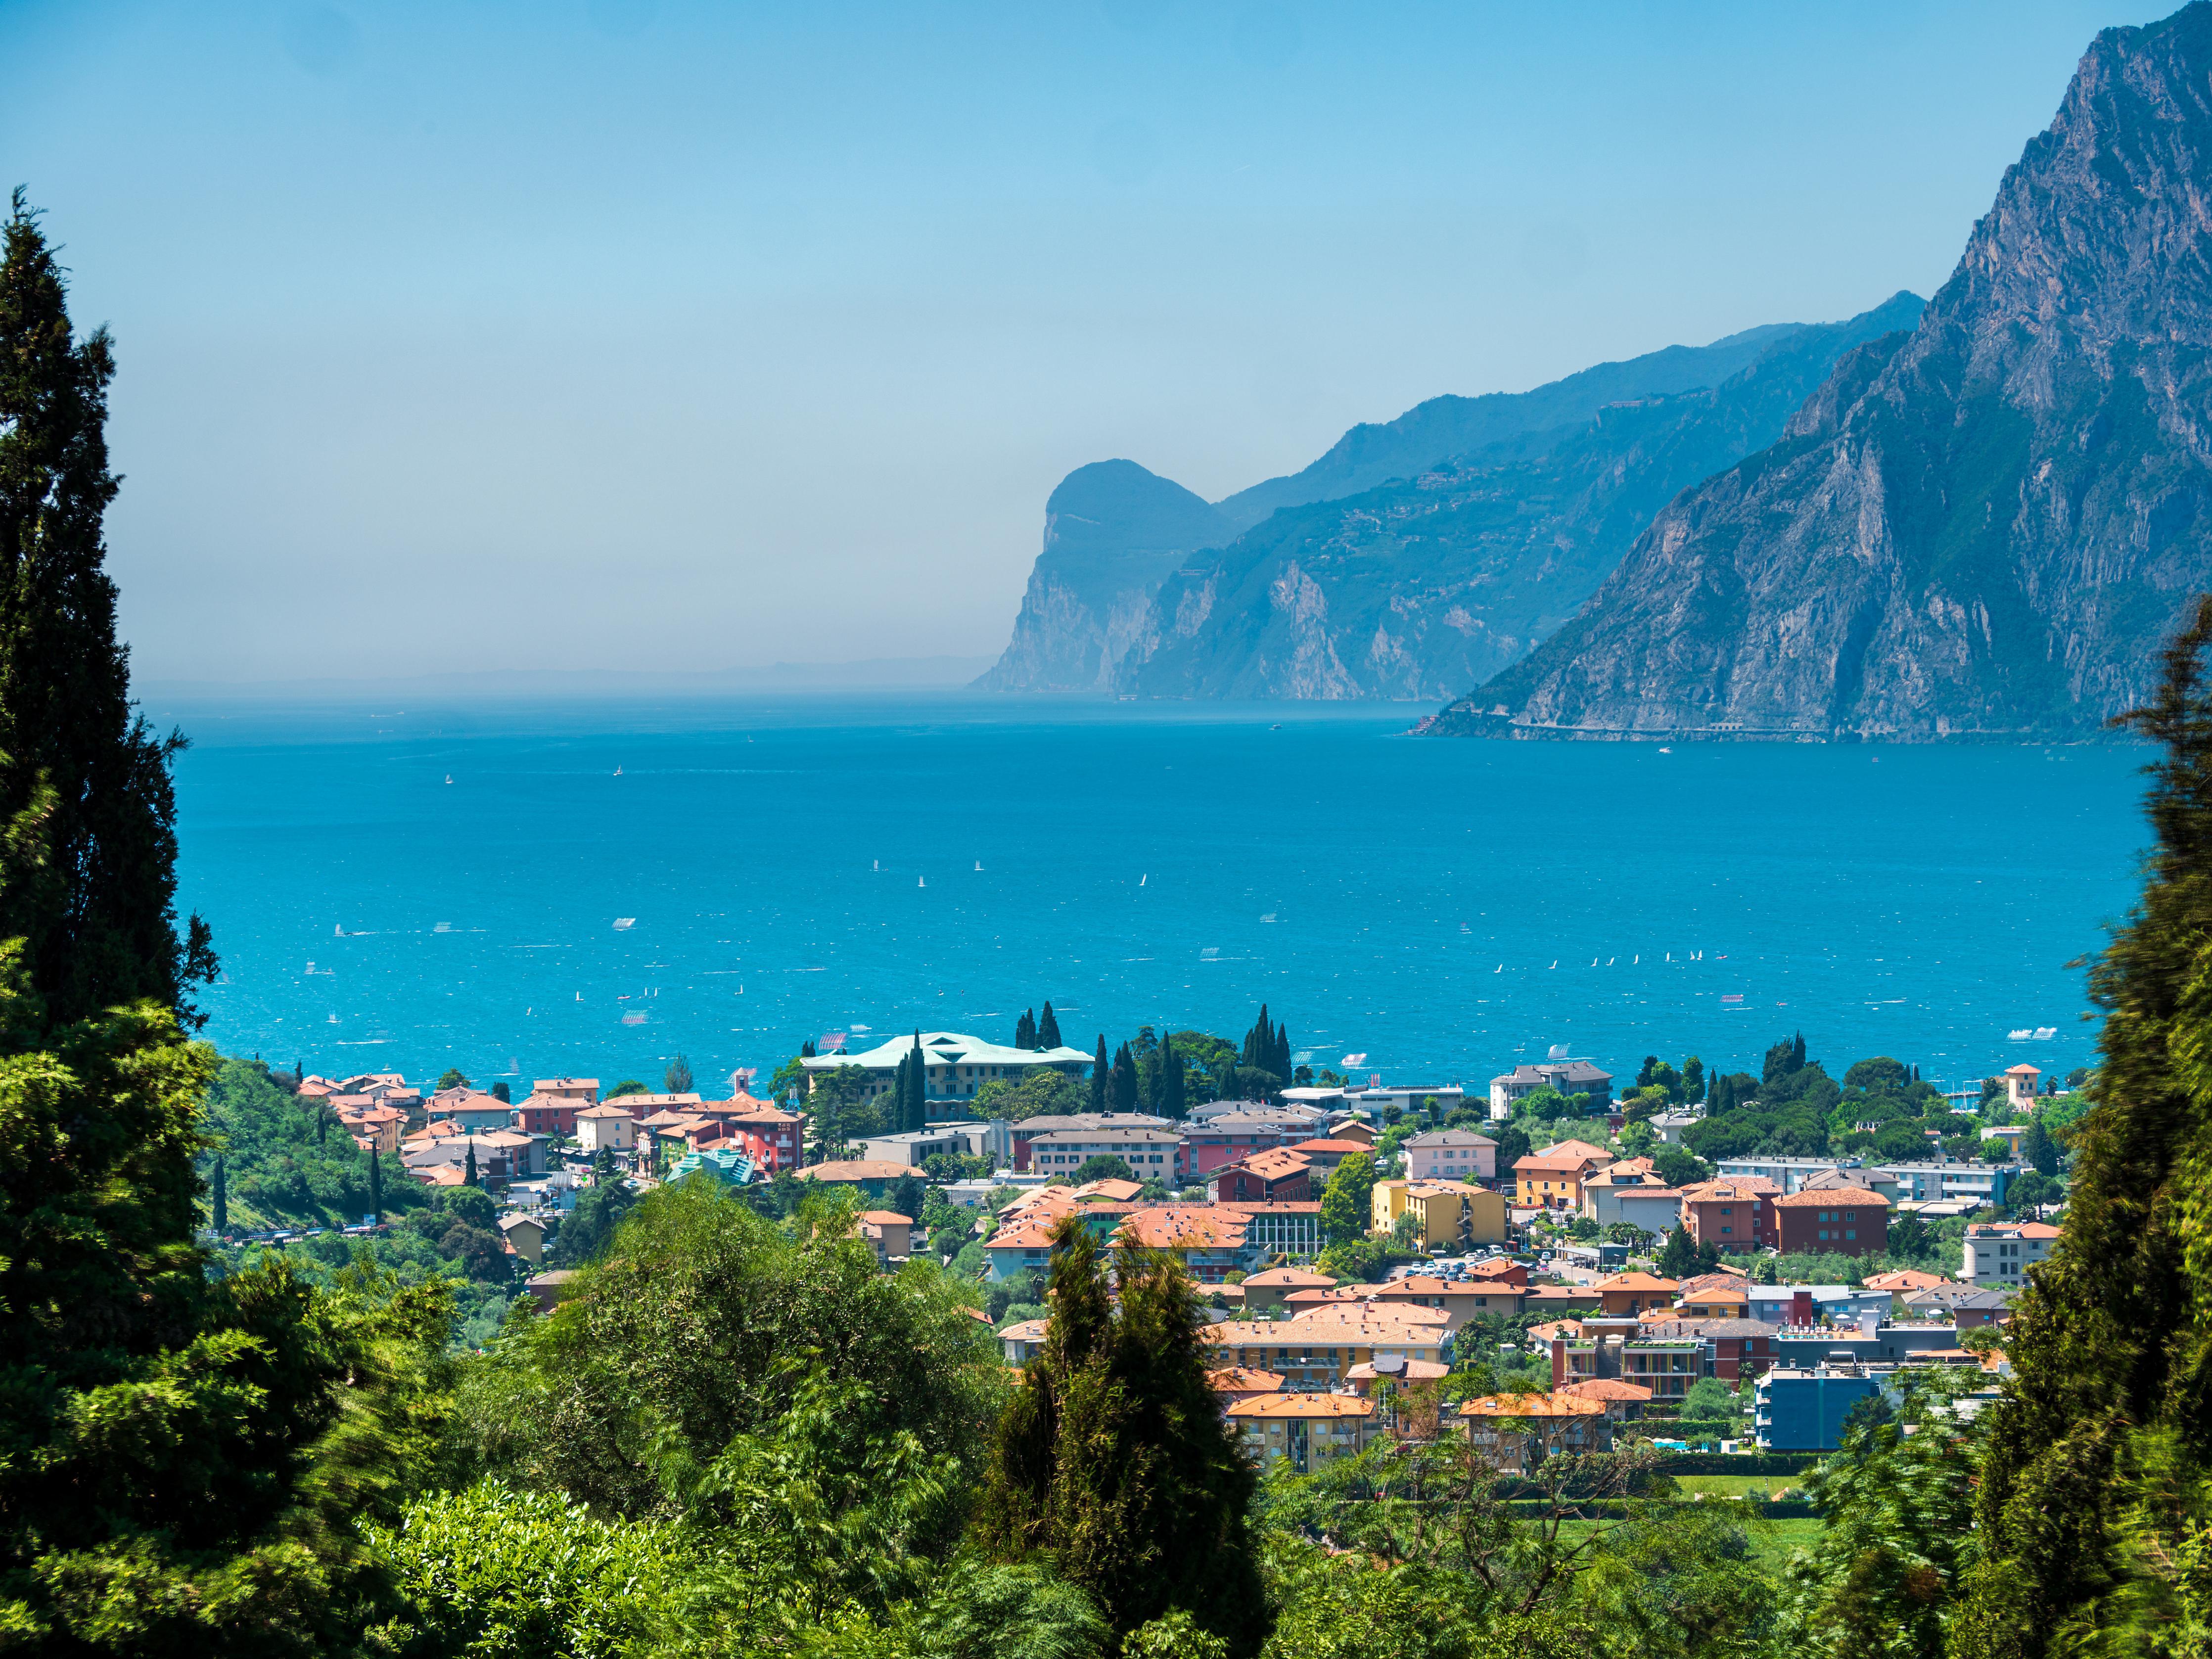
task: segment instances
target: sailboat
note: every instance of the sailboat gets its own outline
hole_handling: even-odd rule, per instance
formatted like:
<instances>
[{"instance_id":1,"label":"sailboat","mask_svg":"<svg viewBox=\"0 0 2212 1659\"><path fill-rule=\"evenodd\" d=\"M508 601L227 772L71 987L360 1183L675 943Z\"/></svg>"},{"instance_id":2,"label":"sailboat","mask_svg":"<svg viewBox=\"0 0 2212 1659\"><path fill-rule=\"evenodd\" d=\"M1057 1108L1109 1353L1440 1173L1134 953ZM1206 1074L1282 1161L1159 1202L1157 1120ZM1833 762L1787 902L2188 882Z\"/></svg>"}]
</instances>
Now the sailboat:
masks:
<instances>
[{"instance_id":1,"label":"sailboat","mask_svg":"<svg viewBox=\"0 0 2212 1659\"><path fill-rule=\"evenodd\" d=\"M1148 878L1148 874L1140 874L1139 886L1141 887L1146 884Z\"/></svg>"},{"instance_id":2,"label":"sailboat","mask_svg":"<svg viewBox=\"0 0 2212 1659\"><path fill-rule=\"evenodd\" d=\"M926 888L926 878L918 878L917 888Z\"/></svg>"},{"instance_id":3,"label":"sailboat","mask_svg":"<svg viewBox=\"0 0 2212 1659\"><path fill-rule=\"evenodd\" d=\"M623 769L619 763L612 775L618 777L623 775Z\"/></svg>"},{"instance_id":4,"label":"sailboat","mask_svg":"<svg viewBox=\"0 0 2212 1659\"><path fill-rule=\"evenodd\" d=\"M1493 969L1494 974L1502 974L1503 969L1503 965L1501 962Z\"/></svg>"},{"instance_id":5,"label":"sailboat","mask_svg":"<svg viewBox=\"0 0 2212 1659\"><path fill-rule=\"evenodd\" d=\"M444 779L445 784L450 786L453 782L453 779L451 774L446 774Z\"/></svg>"},{"instance_id":6,"label":"sailboat","mask_svg":"<svg viewBox=\"0 0 2212 1659\"><path fill-rule=\"evenodd\" d=\"M983 867L979 859L975 862L974 870L976 872L982 872Z\"/></svg>"},{"instance_id":7,"label":"sailboat","mask_svg":"<svg viewBox=\"0 0 2212 1659\"><path fill-rule=\"evenodd\" d=\"M344 931L341 923L334 927L334 935L337 937L344 937Z\"/></svg>"},{"instance_id":8,"label":"sailboat","mask_svg":"<svg viewBox=\"0 0 2212 1659\"><path fill-rule=\"evenodd\" d=\"M1599 966L1597 960L1594 956L1592 962L1589 965L1593 968Z\"/></svg>"},{"instance_id":9,"label":"sailboat","mask_svg":"<svg viewBox=\"0 0 2212 1659\"><path fill-rule=\"evenodd\" d=\"M1607 959L1606 966L1609 967L1613 966L1618 958L1610 957Z\"/></svg>"},{"instance_id":10,"label":"sailboat","mask_svg":"<svg viewBox=\"0 0 2212 1659\"><path fill-rule=\"evenodd\" d=\"M1550 966L1550 969L1556 969L1558 963L1556 958Z\"/></svg>"},{"instance_id":11,"label":"sailboat","mask_svg":"<svg viewBox=\"0 0 2212 1659\"><path fill-rule=\"evenodd\" d=\"M875 872L880 872L880 862L879 859L872 861L872 870Z\"/></svg>"}]
</instances>

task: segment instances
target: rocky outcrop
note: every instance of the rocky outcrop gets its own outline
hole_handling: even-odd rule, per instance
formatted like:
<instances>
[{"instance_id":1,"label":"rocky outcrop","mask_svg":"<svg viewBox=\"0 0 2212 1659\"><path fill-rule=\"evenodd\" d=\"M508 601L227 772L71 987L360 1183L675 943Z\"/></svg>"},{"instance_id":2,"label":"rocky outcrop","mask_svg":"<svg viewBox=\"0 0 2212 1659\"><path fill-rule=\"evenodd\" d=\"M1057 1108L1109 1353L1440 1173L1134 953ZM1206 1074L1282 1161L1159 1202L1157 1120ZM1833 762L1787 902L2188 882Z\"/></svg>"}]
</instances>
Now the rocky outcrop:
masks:
<instances>
[{"instance_id":1,"label":"rocky outcrop","mask_svg":"<svg viewBox=\"0 0 2212 1659\"><path fill-rule=\"evenodd\" d=\"M2156 26L2106 31L2083 58L2057 117L2008 172L1955 271L1907 337L1870 343L1844 358L1773 447L1683 494L1661 512L1577 617L1535 652L1445 710L1430 730L1517 736L1650 737L1790 735L1810 738L2067 738L2089 734L2148 695L2161 645L2196 592L2212 586L2212 6L2195 4Z\"/></svg>"},{"instance_id":2,"label":"rocky outcrop","mask_svg":"<svg viewBox=\"0 0 2212 1659\"><path fill-rule=\"evenodd\" d=\"M1922 301L1905 294L1846 322L1770 331L1746 364L1713 387L1613 404L1567 425L1519 434L1348 499L1281 510L1194 569L1168 575L1118 678L1122 689L1150 696L1442 700L1516 660L1572 617L1657 510L1681 489L1772 442L1844 351L1917 322Z\"/></svg>"},{"instance_id":3,"label":"rocky outcrop","mask_svg":"<svg viewBox=\"0 0 2212 1659\"><path fill-rule=\"evenodd\" d=\"M1048 501L1043 545L1031 574L1010 641L998 663L975 683L982 690L1095 691L1109 690L1121 659L1145 625L1152 597L1161 582L1188 554L1228 539L1229 526L1200 496L1126 459L1084 465L1067 475Z\"/></svg>"},{"instance_id":4,"label":"rocky outcrop","mask_svg":"<svg viewBox=\"0 0 2212 1659\"><path fill-rule=\"evenodd\" d=\"M1392 479L1415 476L1445 459L1585 424L1609 404L1720 385L1802 328L1785 323L1752 329L1701 347L1673 346L1630 360L1599 365L1525 392L1432 398L1391 422L1355 426L1318 460L1297 473L1267 481L1209 507L1199 497L1127 460L1094 464L1067 475L1048 503L1045 541L1002 660L975 683L980 689L1009 690L1103 690L1109 688L1130 641L1139 635L1158 636L1146 614L1155 589L1179 567L1207 565L1198 550L1219 547L1279 508L1350 495ZM1170 624L1188 633L1204 628L1207 588L1178 594ZM1462 671L1434 690L1417 674L1399 674L1391 683L1425 688L1395 694L1437 698L1463 688L1474 676Z\"/></svg>"}]
</instances>

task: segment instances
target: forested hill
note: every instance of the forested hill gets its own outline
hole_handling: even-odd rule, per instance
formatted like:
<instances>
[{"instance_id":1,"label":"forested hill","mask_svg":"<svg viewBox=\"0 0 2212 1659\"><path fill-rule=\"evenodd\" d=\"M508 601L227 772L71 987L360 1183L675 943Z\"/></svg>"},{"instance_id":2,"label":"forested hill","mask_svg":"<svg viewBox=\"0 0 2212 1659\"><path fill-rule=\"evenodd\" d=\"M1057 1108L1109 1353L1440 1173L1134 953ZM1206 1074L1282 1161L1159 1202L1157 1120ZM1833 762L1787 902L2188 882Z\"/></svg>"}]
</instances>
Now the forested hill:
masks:
<instances>
[{"instance_id":1,"label":"forested hill","mask_svg":"<svg viewBox=\"0 0 2212 1659\"><path fill-rule=\"evenodd\" d=\"M1956 269L1908 337L1873 343L1844 359L1779 442L1668 504L1570 626L1445 711L1434 730L1516 736L2081 737L2143 701L2157 677L2159 651L2212 572L2212 9L2194 4L2160 24L2104 33L2083 58L2057 118L2008 172Z\"/></svg>"}]
</instances>

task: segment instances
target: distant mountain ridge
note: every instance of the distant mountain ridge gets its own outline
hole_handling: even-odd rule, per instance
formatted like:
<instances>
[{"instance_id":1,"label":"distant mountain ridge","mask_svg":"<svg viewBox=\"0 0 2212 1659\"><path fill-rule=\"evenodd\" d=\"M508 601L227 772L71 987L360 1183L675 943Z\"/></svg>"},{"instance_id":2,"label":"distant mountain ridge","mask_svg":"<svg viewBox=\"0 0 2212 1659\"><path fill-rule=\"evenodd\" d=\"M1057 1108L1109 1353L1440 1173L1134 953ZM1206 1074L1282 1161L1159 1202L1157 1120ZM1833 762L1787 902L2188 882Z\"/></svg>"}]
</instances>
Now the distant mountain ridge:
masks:
<instances>
[{"instance_id":1,"label":"distant mountain ridge","mask_svg":"<svg viewBox=\"0 0 2212 1659\"><path fill-rule=\"evenodd\" d=\"M1350 497L1280 509L1212 557L1209 567L1172 572L1162 584L1142 634L1127 649L1118 681L1123 690L1158 697L1443 700L1514 662L1571 617L1657 510L1679 492L1771 443L1844 352L1916 324L1923 301L1905 293L1846 322L1766 331L1744 366L1714 386L1608 404L1578 421L1506 437Z\"/></svg>"},{"instance_id":2,"label":"distant mountain ridge","mask_svg":"<svg viewBox=\"0 0 2212 1659\"><path fill-rule=\"evenodd\" d=\"M1589 421L1609 404L1720 385L1805 325L1778 323L1749 329L1701 347L1670 346L1630 360L1601 364L1527 392L1431 398L1392 422L1356 425L1321 458L1297 473L1265 481L1210 507L1193 493L1126 459L1089 464L1066 475L1048 501L1045 536L1007 647L998 662L975 683L981 690L1102 692L1115 689L1127 648L1148 629L1145 615L1159 585L1202 551L1224 546L1279 509L1359 493L1395 477L1413 477L1447 458Z\"/></svg>"},{"instance_id":3,"label":"distant mountain ridge","mask_svg":"<svg viewBox=\"0 0 2212 1659\"><path fill-rule=\"evenodd\" d=\"M2153 26L2103 32L2083 58L2057 117L2008 173L1956 269L1909 336L1871 342L1843 358L1777 444L1684 493L1661 512L1571 623L1440 715L1432 730L1524 737L2074 738L2147 698L2161 645L2197 592L2212 586L2212 7L2198 3Z\"/></svg>"}]
</instances>

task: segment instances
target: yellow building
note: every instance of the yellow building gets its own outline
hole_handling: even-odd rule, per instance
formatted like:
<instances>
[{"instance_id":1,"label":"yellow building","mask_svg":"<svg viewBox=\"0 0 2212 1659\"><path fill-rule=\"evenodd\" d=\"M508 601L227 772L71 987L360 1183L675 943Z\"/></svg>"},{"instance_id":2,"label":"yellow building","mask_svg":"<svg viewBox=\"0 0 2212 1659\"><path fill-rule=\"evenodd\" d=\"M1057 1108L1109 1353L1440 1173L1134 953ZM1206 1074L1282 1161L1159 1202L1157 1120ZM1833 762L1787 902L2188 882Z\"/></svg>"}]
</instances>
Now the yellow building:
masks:
<instances>
[{"instance_id":1,"label":"yellow building","mask_svg":"<svg viewBox=\"0 0 2212 1659\"><path fill-rule=\"evenodd\" d=\"M1371 1228L1379 1232L1393 1231L1400 1218L1411 1212L1419 1218L1419 1248L1504 1243L1506 1238L1506 1201L1504 1194L1460 1182L1396 1179L1376 1182L1371 1197Z\"/></svg>"},{"instance_id":2,"label":"yellow building","mask_svg":"<svg viewBox=\"0 0 2212 1659\"><path fill-rule=\"evenodd\" d=\"M1289 1458L1295 1471L1304 1474L1334 1459L1355 1453L1366 1443L1376 1413L1373 1402L1361 1396L1334 1394L1268 1393L1244 1399L1229 1407L1226 1416L1261 1467L1279 1458Z\"/></svg>"},{"instance_id":3,"label":"yellow building","mask_svg":"<svg viewBox=\"0 0 2212 1659\"><path fill-rule=\"evenodd\" d=\"M1567 1140L1516 1161L1513 1170L1520 1206L1577 1211L1581 1206L1583 1181L1616 1161L1613 1155L1599 1147L1577 1140Z\"/></svg>"}]
</instances>

